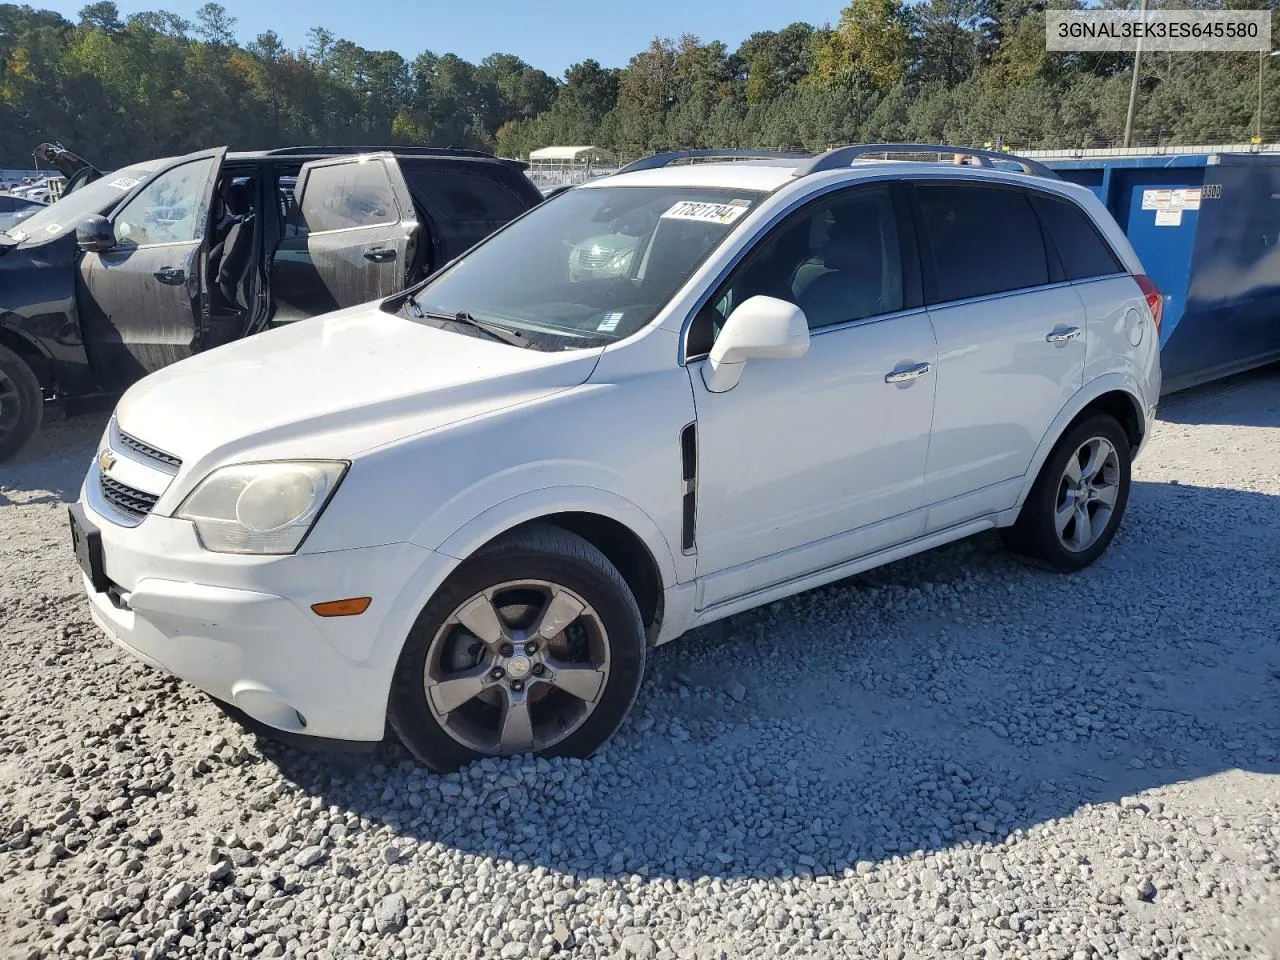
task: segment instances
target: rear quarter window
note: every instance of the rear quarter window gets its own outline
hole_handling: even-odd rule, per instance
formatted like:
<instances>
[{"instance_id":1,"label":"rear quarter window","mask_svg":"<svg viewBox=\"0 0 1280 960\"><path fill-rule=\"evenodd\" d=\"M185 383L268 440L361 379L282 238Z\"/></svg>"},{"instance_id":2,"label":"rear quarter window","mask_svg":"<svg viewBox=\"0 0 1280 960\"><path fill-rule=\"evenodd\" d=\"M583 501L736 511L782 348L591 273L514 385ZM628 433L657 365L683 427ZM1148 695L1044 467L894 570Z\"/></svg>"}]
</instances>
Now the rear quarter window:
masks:
<instances>
[{"instance_id":1,"label":"rear quarter window","mask_svg":"<svg viewBox=\"0 0 1280 960\"><path fill-rule=\"evenodd\" d=\"M1059 256L1067 279L1081 280L1124 272L1124 266L1088 216L1072 202L1038 195L1035 202Z\"/></svg>"}]
</instances>

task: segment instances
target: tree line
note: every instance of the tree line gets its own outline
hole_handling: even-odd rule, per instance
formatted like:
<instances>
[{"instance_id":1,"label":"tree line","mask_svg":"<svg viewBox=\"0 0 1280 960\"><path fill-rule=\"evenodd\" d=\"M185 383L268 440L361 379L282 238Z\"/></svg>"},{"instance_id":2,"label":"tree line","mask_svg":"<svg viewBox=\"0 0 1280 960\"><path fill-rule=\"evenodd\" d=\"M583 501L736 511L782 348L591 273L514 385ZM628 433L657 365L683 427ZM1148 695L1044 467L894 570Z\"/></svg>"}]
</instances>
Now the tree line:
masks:
<instances>
[{"instance_id":1,"label":"tree line","mask_svg":"<svg viewBox=\"0 0 1280 960\"><path fill-rule=\"evenodd\" d=\"M1124 128L1133 57L1123 53L1050 53L1045 51L1043 0L852 0L831 24L794 23L781 30L754 32L736 48L691 36L655 39L620 69L585 58L556 78L511 54L495 53L478 62L426 50L409 61L396 52L368 50L317 26L303 49L289 49L272 30L242 43L224 6L207 2L191 20L160 10L122 17L114 1L85 5L76 22L30 6L0 2L0 167L28 167L33 146L54 139L106 167L225 143L239 150L301 144L414 144L484 148L512 157L549 144L595 144L632 157L667 148L734 147L817 150L848 141L924 141L1034 148L1114 144ZM1247 139L1258 123L1258 77L1263 74L1263 138L1279 126L1280 80L1258 54L1189 53L1144 55L1134 141L1200 143ZM1202 7L1269 8L1280 0L1200 1Z\"/></svg>"}]
</instances>

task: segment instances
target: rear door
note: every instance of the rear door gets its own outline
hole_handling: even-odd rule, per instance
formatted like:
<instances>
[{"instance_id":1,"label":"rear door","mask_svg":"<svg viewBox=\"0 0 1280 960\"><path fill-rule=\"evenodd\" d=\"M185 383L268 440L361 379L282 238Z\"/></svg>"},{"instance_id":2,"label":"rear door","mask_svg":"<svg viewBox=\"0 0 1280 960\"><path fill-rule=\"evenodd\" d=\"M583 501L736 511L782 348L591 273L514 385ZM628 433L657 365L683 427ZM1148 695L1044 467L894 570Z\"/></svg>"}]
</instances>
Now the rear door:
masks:
<instances>
[{"instance_id":1,"label":"rear door","mask_svg":"<svg viewBox=\"0 0 1280 960\"><path fill-rule=\"evenodd\" d=\"M226 152L224 147L185 155L154 174L143 185L125 184L133 193L110 215L117 244L107 252L81 252L77 278L77 299L86 349L99 383L107 390L120 390L145 375L195 353L206 304L203 268L213 190Z\"/></svg>"},{"instance_id":2,"label":"rear door","mask_svg":"<svg viewBox=\"0 0 1280 960\"><path fill-rule=\"evenodd\" d=\"M925 500L930 506L928 529L939 530L1013 505L1035 452L1053 420L1083 383L1086 346L1084 307L1047 245L1028 191L1000 184L957 181L916 184L926 299L938 346L936 404L925 475Z\"/></svg>"},{"instance_id":3,"label":"rear door","mask_svg":"<svg viewBox=\"0 0 1280 960\"><path fill-rule=\"evenodd\" d=\"M404 178L391 154L340 157L307 163L301 168L279 246L272 257L271 292L275 307L274 322L297 320L384 297L403 289L417 250L420 225Z\"/></svg>"}]
</instances>

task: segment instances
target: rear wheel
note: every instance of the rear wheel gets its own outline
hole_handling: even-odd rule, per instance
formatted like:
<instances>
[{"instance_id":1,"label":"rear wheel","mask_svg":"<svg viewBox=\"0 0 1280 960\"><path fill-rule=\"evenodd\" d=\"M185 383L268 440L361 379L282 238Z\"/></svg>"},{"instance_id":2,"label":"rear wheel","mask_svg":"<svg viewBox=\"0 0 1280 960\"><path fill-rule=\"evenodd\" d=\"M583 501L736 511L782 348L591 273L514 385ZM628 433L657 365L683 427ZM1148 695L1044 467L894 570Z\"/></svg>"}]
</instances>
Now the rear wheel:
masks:
<instances>
[{"instance_id":1,"label":"rear wheel","mask_svg":"<svg viewBox=\"0 0 1280 960\"><path fill-rule=\"evenodd\" d=\"M395 673L388 720L408 749L431 768L447 771L479 757L524 754L588 756L613 733L633 703L644 670L645 642L639 609L623 578L603 554L584 539L555 527L534 525L501 538L462 565L427 604L411 632Z\"/></svg>"},{"instance_id":2,"label":"rear wheel","mask_svg":"<svg viewBox=\"0 0 1280 960\"><path fill-rule=\"evenodd\" d=\"M43 394L39 381L28 364L10 349L0 345L0 462L7 460L19 451L36 432L41 422L43 411Z\"/></svg>"},{"instance_id":3,"label":"rear wheel","mask_svg":"<svg viewBox=\"0 0 1280 960\"><path fill-rule=\"evenodd\" d=\"M1004 539L1009 548L1055 570L1066 572L1080 570L1094 562L1106 549L1117 530L1127 504L1131 480L1131 448L1124 428L1112 417L1098 413L1079 422L1062 437L1043 466L1015 525L1004 532Z\"/></svg>"}]
</instances>

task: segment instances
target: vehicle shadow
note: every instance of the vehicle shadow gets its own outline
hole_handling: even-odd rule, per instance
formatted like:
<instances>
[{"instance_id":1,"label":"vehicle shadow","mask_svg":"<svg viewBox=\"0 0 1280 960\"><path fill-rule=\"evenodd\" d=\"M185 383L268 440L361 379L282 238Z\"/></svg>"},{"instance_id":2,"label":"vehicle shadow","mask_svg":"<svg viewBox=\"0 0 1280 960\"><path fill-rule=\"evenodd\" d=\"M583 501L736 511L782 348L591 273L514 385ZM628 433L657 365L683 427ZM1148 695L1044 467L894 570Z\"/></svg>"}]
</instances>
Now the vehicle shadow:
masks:
<instances>
[{"instance_id":1,"label":"vehicle shadow","mask_svg":"<svg viewBox=\"0 0 1280 960\"><path fill-rule=\"evenodd\" d=\"M1280 427L1280 362L1163 397L1158 407L1158 419L1167 422L1194 425L1214 424L1265 427ZM1240 403L1241 392L1248 392L1248 403Z\"/></svg>"},{"instance_id":2,"label":"vehicle shadow","mask_svg":"<svg viewBox=\"0 0 1280 960\"><path fill-rule=\"evenodd\" d=\"M1028 567L1005 554L996 535L959 543L730 619L723 629L704 628L650 654L648 676L632 714L612 740L590 761L486 760L446 779L419 768L398 745L383 744L372 757L343 758L260 740L264 754L307 793L389 828L404 848L432 844L584 876L710 877L836 875L863 862L972 842L991 843L1091 805L1234 769L1280 774L1280 653L1274 640L1280 627L1280 571L1272 560L1280 528L1280 497L1226 489L1137 482L1124 525L1107 555L1085 572L1066 577Z\"/></svg>"},{"instance_id":3,"label":"vehicle shadow","mask_svg":"<svg viewBox=\"0 0 1280 960\"><path fill-rule=\"evenodd\" d=\"M78 497L80 485L106 424L109 414L93 413L54 421L48 424L12 459L0 465L0 507L11 504L70 503Z\"/></svg>"}]
</instances>

